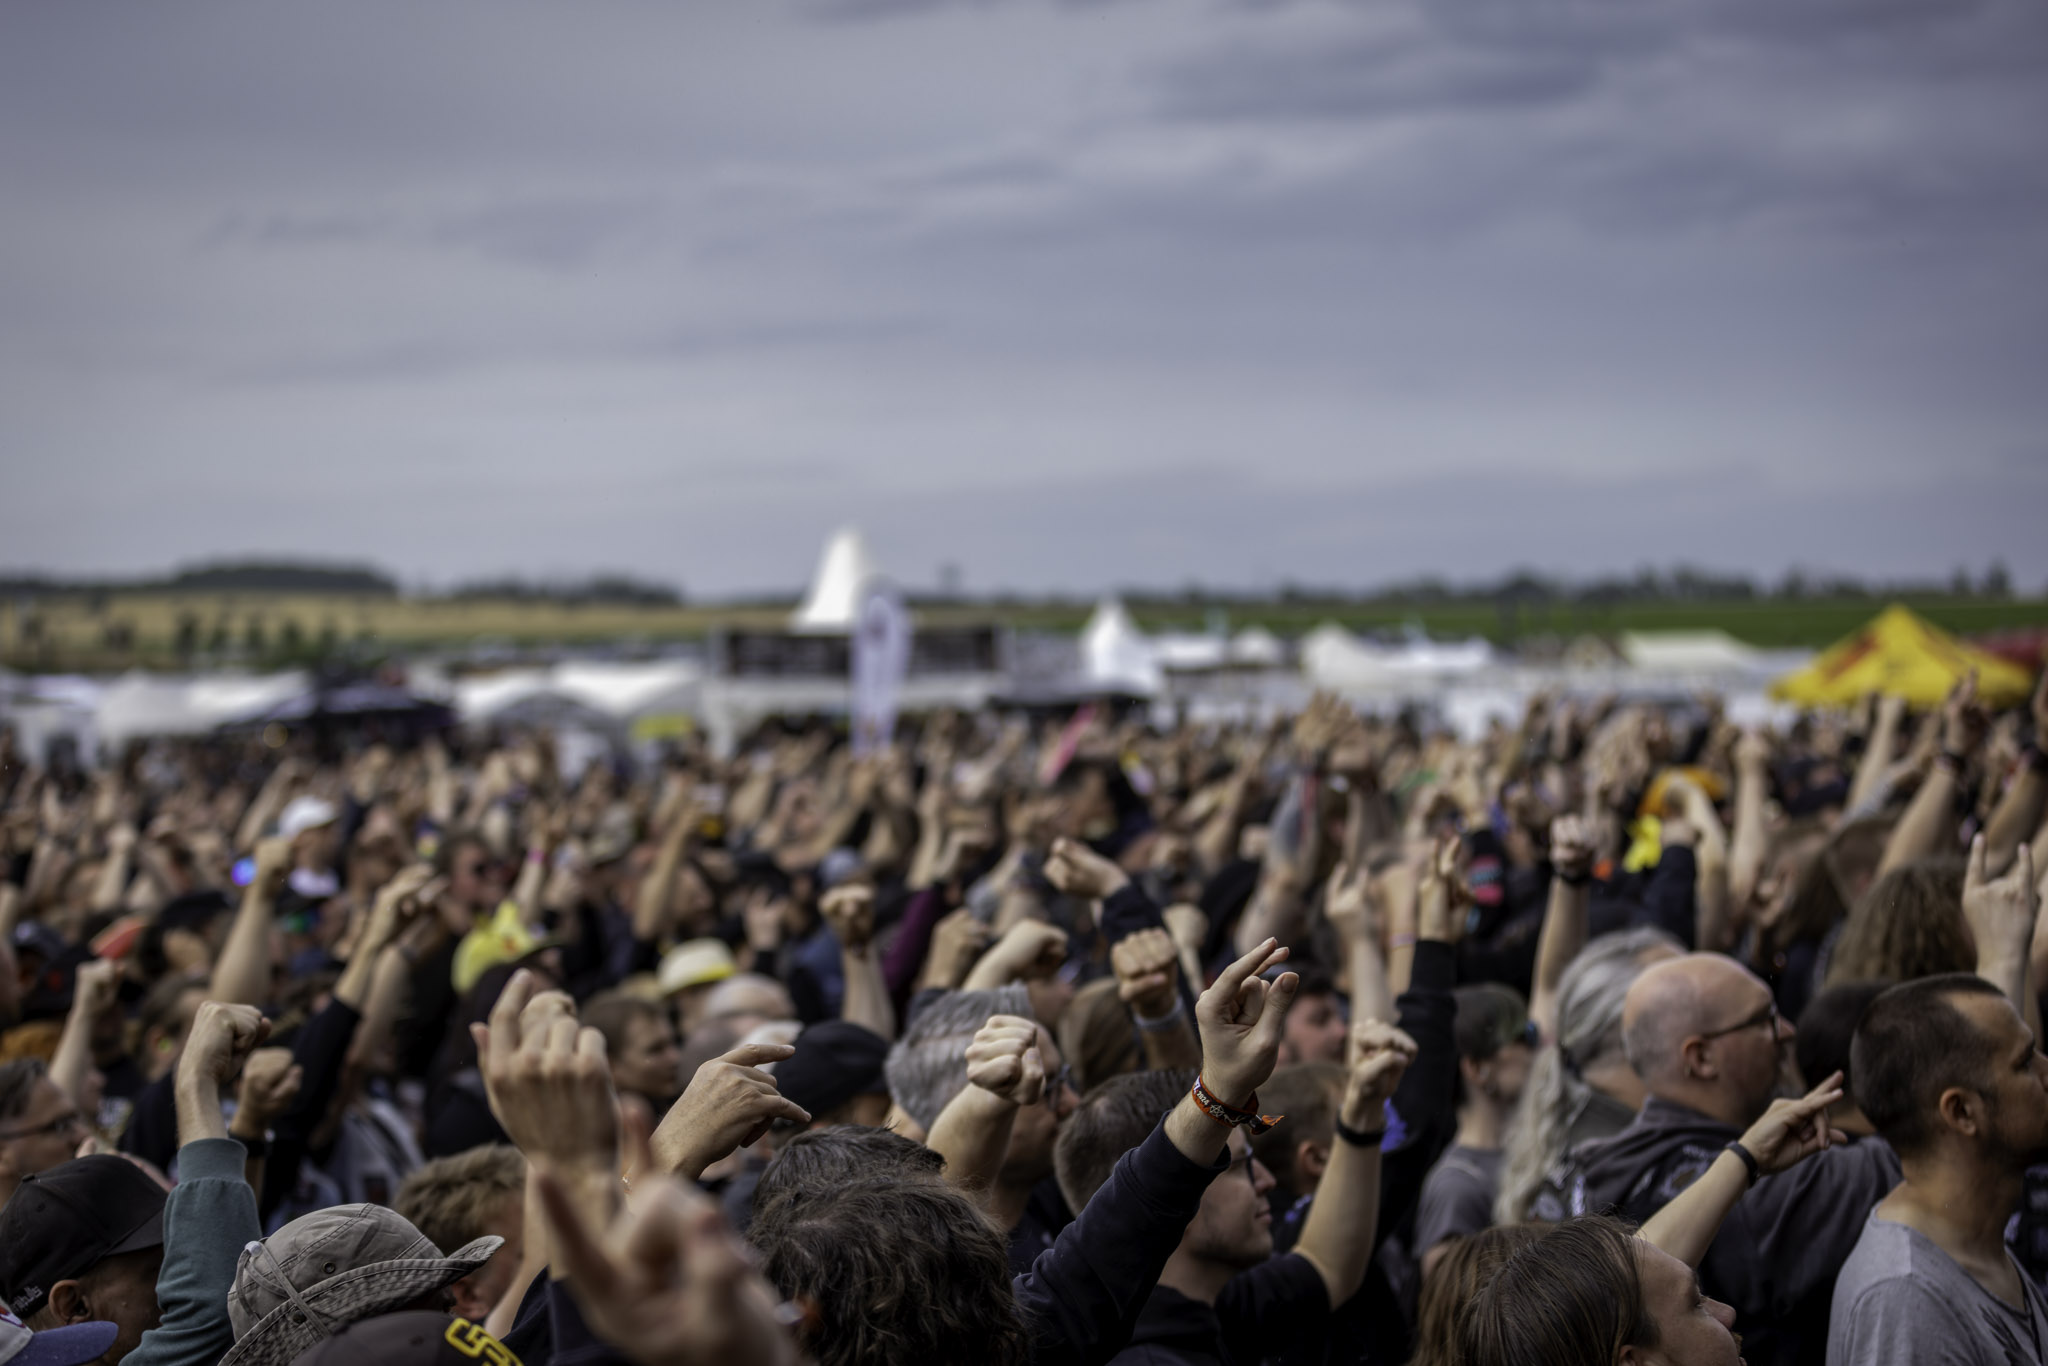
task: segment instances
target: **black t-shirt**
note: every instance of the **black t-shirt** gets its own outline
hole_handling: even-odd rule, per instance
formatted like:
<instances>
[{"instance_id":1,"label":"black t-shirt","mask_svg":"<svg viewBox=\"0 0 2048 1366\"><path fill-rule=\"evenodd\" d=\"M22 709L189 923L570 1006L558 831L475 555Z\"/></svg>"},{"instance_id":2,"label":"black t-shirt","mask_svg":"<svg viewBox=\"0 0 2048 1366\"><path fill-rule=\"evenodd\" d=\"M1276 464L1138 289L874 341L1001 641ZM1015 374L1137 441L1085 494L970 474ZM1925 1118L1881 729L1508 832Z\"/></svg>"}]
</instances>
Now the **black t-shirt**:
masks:
<instances>
[{"instance_id":1,"label":"black t-shirt","mask_svg":"<svg viewBox=\"0 0 2048 1366\"><path fill-rule=\"evenodd\" d=\"M1328 1337L1332 1311L1321 1275L1306 1259L1292 1253L1276 1256L1230 1280L1213 1307L1164 1286L1155 1286L1139 1316L1129 1346L1112 1359L1114 1366L1252 1366L1268 1358L1316 1352Z\"/></svg>"}]
</instances>

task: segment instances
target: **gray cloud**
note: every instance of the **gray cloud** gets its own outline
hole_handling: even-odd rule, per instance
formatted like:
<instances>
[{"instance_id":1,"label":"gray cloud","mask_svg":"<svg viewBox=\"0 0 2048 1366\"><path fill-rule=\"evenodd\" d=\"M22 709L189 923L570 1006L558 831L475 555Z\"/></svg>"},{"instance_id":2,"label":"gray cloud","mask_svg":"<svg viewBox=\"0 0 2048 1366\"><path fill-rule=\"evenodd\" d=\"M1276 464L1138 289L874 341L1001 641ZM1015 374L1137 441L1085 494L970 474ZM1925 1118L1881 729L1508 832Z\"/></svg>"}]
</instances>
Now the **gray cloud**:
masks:
<instances>
[{"instance_id":1,"label":"gray cloud","mask_svg":"<svg viewBox=\"0 0 2048 1366\"><path fill-rule=\"evenodd\" d=\"M252 548L375 557L411 576L625 567L713 591L795 584L832 525L866 523L891 567L916 582L952 560L979 586L1375 579L1510 566L1598 570L1680 558L1773 574L1788 563L1926 573L2003 554L2026 583L2048 579L2048 550L2024 516L2039 505L2048 409L2048 14L2029 0L1828 0L1792 8L1751 0L1178 3L1038 0L682 6L623 0L565 10L538 0L289 12L235 0L109 18L88 6L12 6L0 20L0 451L0 563L121 570Z\"/></svg>"}]
</instances>

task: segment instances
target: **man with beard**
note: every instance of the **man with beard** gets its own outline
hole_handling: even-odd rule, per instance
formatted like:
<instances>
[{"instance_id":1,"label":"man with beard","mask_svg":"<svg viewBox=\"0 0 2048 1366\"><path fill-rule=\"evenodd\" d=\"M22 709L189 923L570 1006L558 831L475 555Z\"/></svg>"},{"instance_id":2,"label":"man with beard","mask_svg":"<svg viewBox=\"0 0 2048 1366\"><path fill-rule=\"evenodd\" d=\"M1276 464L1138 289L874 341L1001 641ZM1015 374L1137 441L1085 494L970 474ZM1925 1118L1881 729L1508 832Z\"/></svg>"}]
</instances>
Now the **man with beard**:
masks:
<instances>
[{"instance_id":1,"label":"man with beard","mask_svg":"<svg viewBox=\"0 0 2048 1366\"><path fill-rule=\"evenodd\" d=\"M2005 1228L2021 1202L2027 1166L2048 1156L2048 1063L2023 1019L1995 986L1974 975L1950 973L1890 987L1868 1008L1851 1048L1859 1105L1903 1162L1904 1180L1871 1213L1837 1283L1828 1341L1827 1366L1892 1366L1893 1362L2041 1366L2048 1361L2048 1303L2005 1246Z\"/></svg>"},{"instance_id":2,"label":"man with beard","mask_svg":"<svg viewBox=\"0 0 2048 1366\"><path fill-rule=\"evenodd\" d=\"M1647 1220L1709 1167L1742 1134L1778 1096L1789 1094L1794 1027L1778 1015L1770 987L1730 957L1695 952L1648 967L1629 989L1623 1015L1624 1051L1649 1093L1640 1114L1620 1135L1583 1145L1568 1157L1562 1183L1566 1212L1573 1216L1615 1210L1634 1222ZM1746 1330L1746 1358L1759 1366L1811 1362L1821 1354L1835 1278L1862 1234L1866 1214L1899 1180L1899 1162L1886 1144L1864 1143L1829 1148L1787 1172L1751 1178L1751 1187L1731 1212L1698 1268L1704 1294L1733 1306Z\"/></svg>"}]
</instances>

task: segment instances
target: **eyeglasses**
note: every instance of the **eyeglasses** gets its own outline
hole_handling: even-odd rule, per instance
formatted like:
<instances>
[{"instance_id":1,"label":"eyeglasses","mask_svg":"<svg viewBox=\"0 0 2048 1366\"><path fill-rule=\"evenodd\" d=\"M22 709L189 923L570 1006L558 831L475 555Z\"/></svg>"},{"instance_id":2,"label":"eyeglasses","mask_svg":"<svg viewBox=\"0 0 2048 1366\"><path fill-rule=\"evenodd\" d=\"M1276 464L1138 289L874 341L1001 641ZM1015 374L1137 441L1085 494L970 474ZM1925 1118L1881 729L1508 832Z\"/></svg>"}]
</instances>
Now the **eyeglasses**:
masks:
<instances>
[{"instance_id":1,"label":"eyeglasses","mask_svg":"<svg viewBox=\"0 0 2048 1366\"><path fill-rule=\"evenodd\" d=\"M1762 1025L1767 1027L1774 1040L1779 1032L1779 1014L1775 999L1771 999L1760 1012L1742 1021L1724 1028L1698 1035L1702 1041L1708 1041Z\"/></svg>"},{"instance_id":2,"label":"eyeglasses","mask_svg":"<svg viewBox=\"0 0 2048 1366\"><path fill-rule=\"evenodd\" d=\"M1248 1150L1243 1156L1234 1160L1227 1166L1222 1175L1227 1177L1241 1167L1247 1179L1256 1192L1258 1182L1253 1166L1256 1156L1254 1152Z\"/></svg>"},{"instance_id":3,"label":"eyeglasses","mask_svg":"<svg viewBox=\"0 0 2048 1366\"><path fill-rule=\"evenodd\" d=\"M21 1129L0 1131L0 1141L47 1136L79 1134L88 1128L85 1120L75 1109L40 1125Z\"/></svg>"}]
</instances>

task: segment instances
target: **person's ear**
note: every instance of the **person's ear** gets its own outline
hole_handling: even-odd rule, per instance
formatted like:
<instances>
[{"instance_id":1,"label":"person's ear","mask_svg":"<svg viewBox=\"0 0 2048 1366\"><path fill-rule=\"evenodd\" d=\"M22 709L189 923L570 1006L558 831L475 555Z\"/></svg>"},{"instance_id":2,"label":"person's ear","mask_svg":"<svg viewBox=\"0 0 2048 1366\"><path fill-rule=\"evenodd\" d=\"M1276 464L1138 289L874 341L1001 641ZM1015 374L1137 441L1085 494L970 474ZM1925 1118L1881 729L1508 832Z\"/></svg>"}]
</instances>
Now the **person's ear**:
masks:
<instances>
[{"instance_id":1,"label":"person's ear","mask_svg":"<svg viewBox=\"0 0 2048 1366\"><path fill-rule=\"evenodd\" d=\"M1687 1038L1681 1046L1681 1057L1684 1075L1690 1078L1705 1081L1717 1080L1719 1076L1719 1069L1709 1042L1695 1036Z\"/></svg>"},{"instance_id":2,"label":"person's ear","mask_svg":"<svg viewBox=\"0 0 2048 1366\"><path fill-rule=\"evenodd\" d=\"M1944 1125L1961 1135L1974 1138L1980 1136L1984 1128L1985 1113L1982 1099L1975 1091L1960 1087L1952 1087L1944 1090L1937 1099L1937 1114Z\"/></svg>"},{"instance_id":3,"label":"person's ear","mask_svg":"<svg viewBox=\"0 0 2048 1366\"><path fill-rule=\"evenodd\" d=\"M1458 1065L1461 1077L1468 1091L1479 1091L1488 1070L1488 1064L1483 1061L1460 1057Z\"/></svg>"},{"instance_id":4,"label":"person's ear","mask_svg":"<svg viewBox=\"0 0 2048 1366\"><path fill-rule=\"evenodd\" d=\"M75 1278L57 1281L49 1290L47 1308L61 1324L68 1325L92 1320L93 1316L84 1287Z\"/></svg>"},{"instance_id":5,"label":"person's ear","mask_svg":"<svg viewBox=\"0 0 2048 1366\"><path fill-rule=\"evenodd\" d=\"M495 1306L478 1292L475 1275L465 1277L448 1287L451 1312L456 1316L481 1324Z\"/></svg>"},{"instance_id":6,"label":"person's ear","mask_svg":"<svg viewBox=\"0 0 2048 1366\"><path fill-rule=\"evenodd\" d=\"M1319 1180L1327 1168L1330 1156L1330 1147L1305 1139L1298 1145L1295 1153L1294 1170L1305 1178Z\"/></svg>"}]
</instances>

